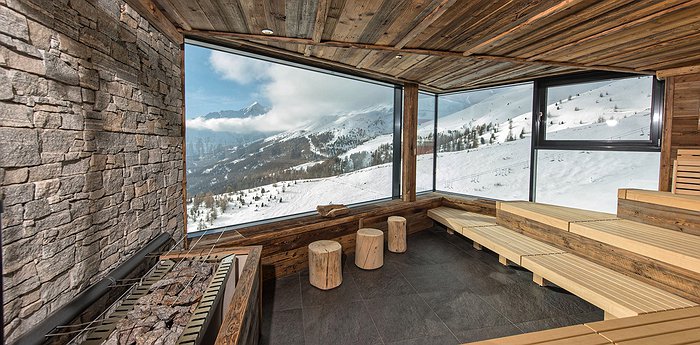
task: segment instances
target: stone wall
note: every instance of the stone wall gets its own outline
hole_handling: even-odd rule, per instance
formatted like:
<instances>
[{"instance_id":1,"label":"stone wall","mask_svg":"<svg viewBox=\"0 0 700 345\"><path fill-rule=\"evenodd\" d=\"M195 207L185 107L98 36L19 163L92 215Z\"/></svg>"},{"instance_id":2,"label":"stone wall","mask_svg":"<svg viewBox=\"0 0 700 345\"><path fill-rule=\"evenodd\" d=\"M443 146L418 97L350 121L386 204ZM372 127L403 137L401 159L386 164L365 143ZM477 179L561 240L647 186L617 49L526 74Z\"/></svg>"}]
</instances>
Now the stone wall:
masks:
<instances>
[{"instance_id":1,"label":"stone wall","mask_svg":"<svg viewBox=\"0 0 700 345\"><path fill-rule=\"evenodd\" d=\"M0 182L0 193L4 194L5 212L2 217L4 260L5 335L11 342L91 285L163 231L172 234L177 242L184 234L182 203L182 120L181 47L168 40L121 0L0 0Z\"/></svg>"}]
</instances>

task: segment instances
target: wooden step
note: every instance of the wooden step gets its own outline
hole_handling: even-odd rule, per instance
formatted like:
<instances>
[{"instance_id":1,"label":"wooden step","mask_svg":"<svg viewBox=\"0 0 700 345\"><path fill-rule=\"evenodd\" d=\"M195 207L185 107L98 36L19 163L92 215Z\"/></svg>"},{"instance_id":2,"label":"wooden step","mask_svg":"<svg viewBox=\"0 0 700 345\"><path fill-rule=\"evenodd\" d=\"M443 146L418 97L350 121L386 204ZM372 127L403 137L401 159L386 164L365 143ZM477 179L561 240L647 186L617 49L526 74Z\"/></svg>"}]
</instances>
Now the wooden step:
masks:
<instances>
[{"instance_id":1,"label":"wooden step","mask_svg":"<svg viewBox=\"0 0 700 345\"><path fill-rule=\"evenodd\" d=\"M617 216L620 218L640 222L651 225L659 226L671 230L683 232L700 236L700 196L678 195L667 192L652 191L632 189L620 189L618 192L618 201Z\"/></svg>"},{"instance_id":2,"label":"wooden step","mask_svg":"<svg viewBox=\"0 0 700 345\"><path fill-rule=\"evenodd\" d=\"M537 222L551 226L561 230L568 231L570 223L616 219L616 215L601 212L585 210L553 205L523 201L510 201L508 202L499 202L497 205L497 212L505 212Z\"/></svg>"},{"instance_id":3,"label":"wooden step","mask_svg":"<svg viewBox=\"0 0 700 345\"><path fill-rule=\"evenodd\" d=\"M473 345L532 345L537 344L558 345L575 344L596 345L613 344L603 337L597 334L591 329L583 325L575 325L571 326L536 332L505 337L469 343Z\"/></svg>"},{"instance_id":4,"label":"wooden step","mask_svg":"<svg viewBox=\"0 0 700 345\"><path fill-rule=\"evenodd\" d=\"M570 232L601 242L621 248L695 272L700 273L700 236L693 235L627 220L618 219L605 221L576 223L571 223Z\"/></svg>"},{"instance_id":5,"label":"wooden step","mask_svg":"<svg viewBox=\"0 0 700 345\"><path fill-rule=\"evenodd\" d=\"M462 234L477 243L487 248L513 262L520 265L523 256L538 255L543 255L557 253L563 253L564 251L560 249L516 232L501 226L483 226L479 227L463 227Z\"/></svg>"},{"instance_id":6,"label":"wooden step","mask_svg":"<svg viewBox=\"0 0 700 345\"><path fill-rule=\"evenodd\" d=\"M492 226L496 225L496 221L495 217L485 215L447 207L440 207L428 210L428 217L440 223L457 232L461 233L463 227L469 227Z\"/></svg>"},{"instance_id":7,"label":"wooden step","mask_svg":"<svg viewBox=\"0 0 700 345\"><path fill-rule=\"evenodd\" d=\"M547 280L565 289L602 309L607 313L615 317L628 317L653 312L695 306L697 304L612 270L569 253L534 256L527 256L522 258L522 266Z\"/></svg>"},{"instance_id":8,"label":"wooden step","mask_svg":"<svg viewBox=\"0 0 700 345\"><path fill-rule=\"evenodd\" d=\"M618 192L618 198L620 199L637 201L652 204L700 212L700 196L675 194L668 192L646 190L634 189L620 189Z\"/></svg>"}]
</instances>

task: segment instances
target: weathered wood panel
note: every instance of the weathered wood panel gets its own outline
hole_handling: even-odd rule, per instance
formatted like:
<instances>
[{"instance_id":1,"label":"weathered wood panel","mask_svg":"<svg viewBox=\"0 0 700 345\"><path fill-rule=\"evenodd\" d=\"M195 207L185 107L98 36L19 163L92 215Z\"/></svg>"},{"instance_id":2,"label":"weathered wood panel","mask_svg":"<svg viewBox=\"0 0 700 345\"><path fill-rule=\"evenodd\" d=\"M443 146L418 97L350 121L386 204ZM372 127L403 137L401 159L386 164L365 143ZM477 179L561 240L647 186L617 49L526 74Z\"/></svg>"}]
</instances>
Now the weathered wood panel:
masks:
<instances>
[{"instance_id":1,"label":"weathered wood panel","mask_svg":"<svg viewBox=\"0 0 700 345\"><path fill-rule=\"evenodd\" d=\"M664 120L664 135L662 144L661 161L659 180L659 191L671 191L673 168L673 162L676 158L678 149L688 148L693 149L700 149L700 73L668 77L666 81L666 98Z\"/></svg>"},{"instance_id":2,"label":"weathered wood panel","mask_svg":"<svg viewBox=\"0 0 700 345\"><path fill-rule=\"evenodd\" d=\"M497 216L497 224L504 226L539 240L546 242L606 267L695 302L700 302L700 274L671 265L616 247L612 246L543 224L499 210Z\"/></svg>"},{"instance_id":3,"label":"weathered wood panel","mask_svg":"<svg viewBox=\"0 0 700 345\"><path fill-rule=\"evenodd\" d=\"M307 245L318 240L334 240L341 243L344 253L354 252L355 232L362 227L376 228L386 232L388 228L386 221L389 216L401 216L407 219L407 233L412 233L430 228L435 224L427 215L427 210L441 205L442 197L433 195L419 197L416 202L391 201L351 209L350 213L346 216L330 219L319 216L312 216L254 226L225 234L217 241L219 234L206 235L202 240L192 239L191 243L196 243L196 248L209 249L216 244L216 249L253 245L262 245L262 262L265 279L277 276L284 276L308 268Z\"/></svg>"},{"instance_id":4,"label":"weathered wood panel","mask_svg":"<svg viewBox=\"0 0 700 345\"><path fill-rule=\"evenodd\" d=\"M621 218L683 232L700 236L700 212L693 211L632 200L618 199L617 217Z\"/></svg>"},{"instance_id":5,"label":"weathered wood panel","mask_svg":"<svg viewBox=\"0 0 700 345\"><path fill-rule=\"evenodd\" d=\"M483 214L495 217L496 215L496 206L497 200L474 197L464 197L445 194L434 193L438 195L442 195L443 199L442 206L443 206L465 210L471 212Z\"/></svg>"},{"instance_id":6,"label":"weathered wood panel","mask_svg":"<svg viewBox=\"0 0 700 345\"><path fill-rule=\"evenodd\" d=\"M215 344L218 345L257 345L259 342L262 323L262 271L261 262L262 248L259 246L248 248L237 248L247 250L247 258L244 266L236 286L229 309L225 311L224 317Z\"/></svg>"},{"instance_id":7,"label":"weathered wood panel","mask_svg":"<svg viewBox=\"0 0 700 345\"><path fill-rule=\"evenodd\" d=\"M401 185L402 191L402 197L404 201L416 201L416 182L417 160L417 138L418 116L418 84L404 84L404 98L402 136L402 181Z\"/></svg>"}]
</instances>

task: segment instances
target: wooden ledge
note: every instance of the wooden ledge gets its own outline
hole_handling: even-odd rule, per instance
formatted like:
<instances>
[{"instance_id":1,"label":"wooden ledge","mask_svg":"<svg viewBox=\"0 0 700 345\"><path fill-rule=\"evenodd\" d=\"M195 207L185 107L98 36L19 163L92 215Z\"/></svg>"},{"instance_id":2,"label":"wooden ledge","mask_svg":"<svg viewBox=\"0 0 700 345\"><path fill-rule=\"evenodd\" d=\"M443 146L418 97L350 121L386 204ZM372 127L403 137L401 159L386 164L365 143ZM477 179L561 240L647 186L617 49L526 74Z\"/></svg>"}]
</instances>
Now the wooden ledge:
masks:
<instances>
[{"instance_id":1,"label":"wooden ledge","mask_svg":"<svg viewBox=\"0 0 700 345\"><path fill-rule=\"evenodd\" d=\"M700 196L674 194L669 192L668 192L634 189L620 189L618 192L618 199L637 201L664 206L683 209L693 211L700 212Z\"/></svg>"}]
</instances>

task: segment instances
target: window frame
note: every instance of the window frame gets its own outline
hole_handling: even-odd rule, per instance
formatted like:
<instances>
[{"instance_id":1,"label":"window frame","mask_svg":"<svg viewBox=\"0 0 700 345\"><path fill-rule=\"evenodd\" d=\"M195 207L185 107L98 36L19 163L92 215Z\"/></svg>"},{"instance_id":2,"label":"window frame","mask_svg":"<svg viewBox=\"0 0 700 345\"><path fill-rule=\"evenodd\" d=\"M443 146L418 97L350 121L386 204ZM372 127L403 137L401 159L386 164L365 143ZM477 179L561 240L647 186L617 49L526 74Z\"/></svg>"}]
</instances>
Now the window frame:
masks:
<instances>
[{"instance_id":1,"label":"window frame","mask_svg":"<svg viewBox=\"0 0 700 345\"><path fill-rule=\"evenodd\" d=\"M661 148L661 138L663 111L664 83L652 76L650 127L650 140L555 140L546 138L547 122L547 97L549 88L610 80L640 77L644 75L604 72L591 72L585 73L539 79L535 80L533 99L533 148L537 150L543 149L556 150L579 150L602 151L627 151L660 152Z\"/></svg>"},{"instance_id":2,"label":"window frame","mask_svg":"<svg viewBox=\"0 0 700 345\"><path fill-rule=\"evenodd\" d=\"M393 118L392 137L393 150L391 178L392 182L391 195L382 198L351 203L346 205L350 208L365 206L401 198L401 152L403 101L403 85L394 84L317 67L305 65L277 58L266 56L200 40L185 38L183 45L190 45L209 49L267 62L319 73L385 87L393 89ZM318 212L311 210L296 213L240 223L218 226L200 230L187 229L187 220L185 222L186 234L188 238L194 238L206 235L230 231L287 220L311 216ZM187 201L187 170L185 165L183 170L185 184L184 193ZM186 91L186 79L185 66L183 64L183 98ZM183 128L186 132L186 115L183 110ZM186 135L183 133L183 146L186 146ZM184 217L187 219L187 207L185 203ZM183 160L186 165L187 160L183 149Z\"/></svg>"}]
</instances>

